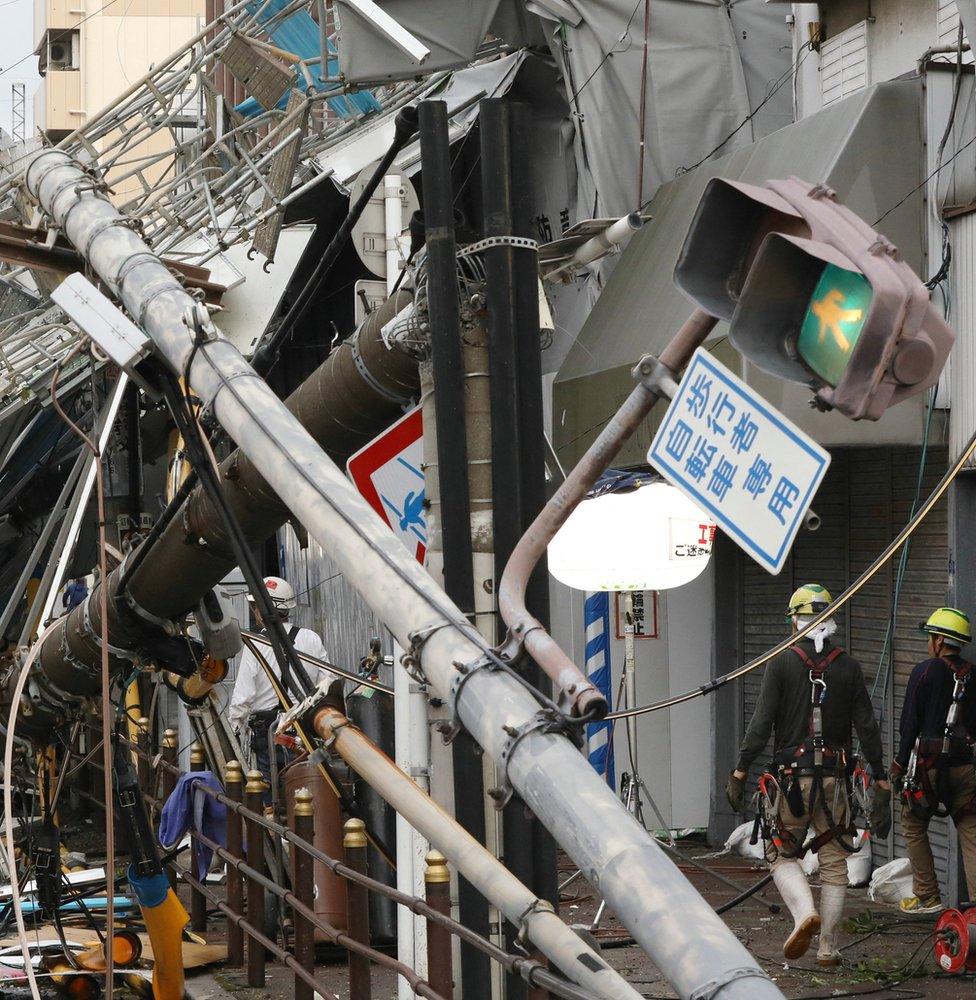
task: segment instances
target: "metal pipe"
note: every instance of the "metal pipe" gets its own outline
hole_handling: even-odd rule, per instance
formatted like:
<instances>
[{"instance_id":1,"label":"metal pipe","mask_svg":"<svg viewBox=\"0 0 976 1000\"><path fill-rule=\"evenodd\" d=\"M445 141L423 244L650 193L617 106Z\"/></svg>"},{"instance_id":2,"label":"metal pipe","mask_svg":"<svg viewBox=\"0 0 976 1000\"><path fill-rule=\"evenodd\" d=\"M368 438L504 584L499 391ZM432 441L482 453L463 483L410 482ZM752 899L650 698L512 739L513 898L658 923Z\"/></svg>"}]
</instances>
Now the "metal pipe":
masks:
<instances>
[{"instance_id":1,"label":"metal pipe","mask_svg":"<svg viewBox=\"0 0 976 1000\"><path fill-rule=\"evenodd\" d=\"M526 607L526 593L531 574L559 529L651 410L661 396L640 383L632 391L517 544L501 578L498 595L500 612L511 633L524 644L524 649L553 680L557 692L580 717L594 711L602 716L608 711L605 699L588 681L581 682L579 669ZM697 309L675 335L658 360L676 376L683 370L695 349L703 343L717 322L717 318Z\"/></svg>"},{"instance_id":2,"label":"metal pipe","mask_svg":"<svg viewBox=\"0 0 976 1000\"><path fill-rule=\"evenodd\" d=\"M483 896L493 901L507 918L526 932L529 939L573 981L592 990L594 997L636 1000L637 992L627 984L559 919L551 905L542 901L451 816L425 794L378 748L338 710L327 708L316 715L315 728L321 737L330 742L347 763L438 849Z\"/></svg>"},{"instance_id":3,"label":"metal pipe","mask_svg":"<svg viewBox=\"0 0 976 1000\"><path fill-rule=\"evenodd\" d=\"M538 256L535 250L515 248L513 252L513 289L516 319L515 358L517 371L519 440L518 465L521 498L519 537L543 508L546 500L544 425ZM516 802L505 809L505 860L521 841L528 841L528 864L522 877L539 896L558 905L556 845L541 823ZM530 158L525 154L534 140L530 105L515 101L509 108L510 147L514 154L511 164L511 199L514 236L531 239L537 210ZM550 628L549 577L544 556L527 582L526 604L546 628ZM532 660L521 667L532 684L551 694L551 683ZM496 557L505 557L493 579L500 580L513 546L500 547L496 533Z\"/></svg>"},{"instance_id":4,"label":"metal pipe","mask_svg":"<svg viewBox=\"0 0 976 1000\"><path fill-rule=\"evenodd\" d=\"M487 645L293 415L226 339L187 327L195 302L65 152L53 150L38 155L27 172L27 189L139 323L174 372L188 370L190 385L312 535L327 547L340 572L354 586L408 652L438 698L456 706L458 719L494 760L523 799L599 889L616 914L683 997L756 1000L783 996L756 962L624 808L567 737L537 725L538 700L488 652ZM695 317L678 343L702 342L712 321ZM156 590L178 583L155 563ZM660 359L675 371L679 360L673 347ZM57 657L60 635L43 643ZM540 517L545 522L551 503Z\"/></svg>"},{"instance_id":5,"label":"metal pipe","mask_svg":"<svg viewBox=\"0 0 976 1000\"><path fill-rule=\"evenodd\" d=\"M471 498L469 489L466 397L464 385L450 153L447 106L443 101L423 101L418 106L424 204L428 309L430 320L430 346L433 389L427 399L434 404L434 428L427 428L427 439L433 429L436 440L436 476L430 477L428 488L435 499L430 525L433 547L441 551L444 590L470 620L474 612ZM485 800L482 762L469 738L462 734L452 749L454 812L460 823L483 843L486 836ZM486 955L463 942L461 946L461 983L470 1000L482 1000L491 996L491 970ZM491 933L488 903L465 880L459 882L459 919L484 937Z\"/></svg>"}]
</instances>

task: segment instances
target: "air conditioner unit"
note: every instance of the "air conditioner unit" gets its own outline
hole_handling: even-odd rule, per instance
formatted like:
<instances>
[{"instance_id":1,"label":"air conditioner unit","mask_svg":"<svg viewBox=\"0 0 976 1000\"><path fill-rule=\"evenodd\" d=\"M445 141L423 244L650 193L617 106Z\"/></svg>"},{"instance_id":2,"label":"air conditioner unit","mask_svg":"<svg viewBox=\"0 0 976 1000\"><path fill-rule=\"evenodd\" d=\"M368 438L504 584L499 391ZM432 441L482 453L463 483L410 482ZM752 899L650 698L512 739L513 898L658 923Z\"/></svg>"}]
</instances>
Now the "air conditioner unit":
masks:
<instances>
[{"instance_id":1,"label":"air conditioner unit","mask_svg":"<svg viewBox=\"0 0 976 1000\"><path fill-rule=\"evenodd\" d=\"M70 69L72 65L72 48L70 38L62 40L52 40L49 44L47 65L49 70L57 71L61 71Z\"/></svg>"}]
</instances>

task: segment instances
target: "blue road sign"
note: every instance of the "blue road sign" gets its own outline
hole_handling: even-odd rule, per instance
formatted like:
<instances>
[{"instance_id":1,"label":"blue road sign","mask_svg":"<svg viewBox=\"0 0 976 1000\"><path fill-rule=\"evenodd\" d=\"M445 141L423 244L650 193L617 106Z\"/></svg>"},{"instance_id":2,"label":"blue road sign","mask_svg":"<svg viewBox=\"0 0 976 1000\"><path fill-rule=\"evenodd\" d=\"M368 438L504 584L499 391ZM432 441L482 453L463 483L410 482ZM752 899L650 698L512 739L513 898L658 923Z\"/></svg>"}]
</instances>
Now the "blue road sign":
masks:
<instances>
[{"instance_id":1,"label":"blue road sign","mask_svg":"<svg viewBox=\"0 0 976 1000\"><path fill-rule=\"evenodd\" d=\"M697 349L649 449L648 460L665 478L711 515L720 528L773 575L781 570L803 518L830 463L830 455L703 348Z\"/></svg>"}]
</instances>

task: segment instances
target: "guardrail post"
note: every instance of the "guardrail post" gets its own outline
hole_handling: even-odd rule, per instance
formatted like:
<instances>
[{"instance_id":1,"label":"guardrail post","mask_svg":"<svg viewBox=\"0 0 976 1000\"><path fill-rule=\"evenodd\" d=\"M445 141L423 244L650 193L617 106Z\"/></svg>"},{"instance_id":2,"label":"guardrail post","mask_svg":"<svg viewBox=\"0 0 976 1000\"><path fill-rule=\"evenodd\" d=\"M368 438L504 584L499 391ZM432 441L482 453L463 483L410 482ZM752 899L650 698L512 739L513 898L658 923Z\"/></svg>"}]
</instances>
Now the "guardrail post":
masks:
<instances>
[{"instance_id":1,"label":"guardrail post","mask_svg":"<svg viewBox=\"0 0 976 1000\"><path fill-rule=\"evenodd\" d=\"M264 827L256 820L248 817L245 823L247 847L247 864L256 871L263 873L265 867L264 844ZM252 938L247 942L247 976L248 986L257 988L265 986L265 946ZM264 930L264 887L257 881L249 876L246 881L247 895L247 921L260 932ZM265 784L261 771L253 770L248 772L245 790L245 804L248 809L259 816L263 815L263 795Z\"/></svg>"},{"instance_id":2,"label":"guardrail post","mask_svg":"<svg viewBox=\"0 0 976 1000\"><path fill-rule=\"evenodd\" d=\"M150 743L150 720L145 717L139 717L137 724L137 746L139 751L137 755L137 772L140 790L144 794L153 795Z\"/></svg>"},{"instance_id":3,"label":"guardrail post","mask_svg":"<svg viewBox=\"0 0 976 1000\"><path fill-rule=\"evenodd\" d=\"M196 889L191 888L191 927L193 931L200 933L205 932L207 925L207 900L203 893ZM202 772L206 767L206 760L204 750L200 743L196 742L190 747L190 772ZM194 845L189 866L194 875L198 874L196 870L195 861L197 850ZM206 872L199 881L206 881Z\"/></svg>"},{"instance_id":4,"label":"guardrail post","mask_svg":"<svg viewBox=\"0 0 976 1000\"><path fill-rule=\"evenodd\" d=\"M228 862L226 866L226 903L235 915L243 916L243 880L237 868ZM240 813L233 809L227 809L227 850L235 859L243 860L243 821ZM228 797L238 804L243 804L244 794L244 777L241 763L235 760L227 761L225 773L225 790ZM237 967L244 966L244 934L242 928L232 920L228 920L227 927L228 964Z\"/></svg>"},{"instance_id":5,"label":"guardrail post","mask_svg":"<svg viewBox=\"0 0 976 1000\"><path fill-rule=\"evenodd\" d=\"M293 891L300 902L311 910L314 905L314 863L310 855L297 845L291 844L293 883ZM313 973L315 965L314 928L310 921L301 913L293 908L294 944L295 960L309 973ZM294 831L297 836L310 843L314 843L314 824L313 795L306 787L295 791L294 822ZM313 989L296 973L294 989L295 1000L314 1000Z\"/></svg>"},{"instance_id":6,"label":"guardrail post","mask_svg":"<svg viewBox=\"0 0 976 1000\"><path fill-rule=\"evenodd\" d=\"M163 737L161 757L163 763L169 766L163 766L160 797L160 811L175 788L177 777L176 772L170 768L176 768L178 759L178 732L173 729L167 729ZM171 863L166 866L170 886L175 890L177 883L175 866Z\"/></svg>"},{"instance_id":7,"label":"guardrail post","mask_svg":"<svg viewBox=\"0 0 976 1000\"><path fill-rule=\"evenodd\" d=\"M368 891L366 887L355 882L347 881L347 916L348 934L354 940L368 946L370 942L368 903ZM344 825L343 847L345 864L360 874L366 874L367 844L364 821L351 817ZM348 956L350 1000L371 1000L371 966L368 958L349 950Z\"/></svg>"},{"instance_id":8,"label":"guardrail post","mask_svg":"<svg viewBox=\"0 0 976 1000\"><path fill-rule=\"evenodd\" d=\"M428 981L432 989L447 1000L453 1000L453 971L451 935L448 929L428 919L426 923L427 929L427 943ZM424 876L426 902L431 908L450 918L451 912L450 883L450 872L445 858L439 851L432 850L426 854L426 867Z\"/></svg>"}]
</instances>

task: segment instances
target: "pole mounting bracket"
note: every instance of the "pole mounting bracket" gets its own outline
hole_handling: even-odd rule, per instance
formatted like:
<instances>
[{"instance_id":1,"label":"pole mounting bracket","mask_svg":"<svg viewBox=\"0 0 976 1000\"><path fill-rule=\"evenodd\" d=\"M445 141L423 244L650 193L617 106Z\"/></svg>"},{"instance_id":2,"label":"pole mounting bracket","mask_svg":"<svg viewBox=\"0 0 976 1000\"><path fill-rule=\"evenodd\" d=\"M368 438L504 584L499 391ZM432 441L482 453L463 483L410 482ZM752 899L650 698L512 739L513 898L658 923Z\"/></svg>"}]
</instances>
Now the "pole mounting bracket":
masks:
<instances>
[{"instance_id":1,"label":"pole mounting bracket","mask_svg":"<svg viewBox=\"0 0 976 1000\"><path fill-rule=\"evenodd\" d=\"M748 978L769 979L769 977L763 970L756 966L748 966L725 971L721 979L710 980L690 994L689 1000L712 1000L729 984L741 979Z\"/></svg>"},{"instance_id":2,"label":"pole mounting bracket","mask_svg":"<svg viewBox=\"0 0 976 1000\"><path fill-rule=\"evenodd\" d=\"M647 353L638 362L631 372L633 378L651 393L659 398L673 399L678 390L678 378L675 372L653 355Z\"/></svg>"}]
</instances>

